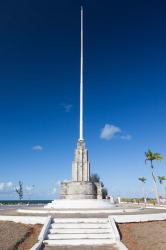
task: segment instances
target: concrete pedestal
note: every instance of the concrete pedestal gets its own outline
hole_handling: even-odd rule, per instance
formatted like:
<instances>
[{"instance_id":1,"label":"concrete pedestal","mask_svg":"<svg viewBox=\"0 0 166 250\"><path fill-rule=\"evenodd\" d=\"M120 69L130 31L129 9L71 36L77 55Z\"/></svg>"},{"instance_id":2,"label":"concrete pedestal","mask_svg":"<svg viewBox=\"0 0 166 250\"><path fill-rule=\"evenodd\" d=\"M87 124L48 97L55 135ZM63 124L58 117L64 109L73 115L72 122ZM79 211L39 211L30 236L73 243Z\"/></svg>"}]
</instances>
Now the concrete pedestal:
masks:
<instances>
[{"instance_id":1,"label":"concrete pedestal","mask_svg":"<svg viewBox=\"0 0 166 250\"><path fill-rule=\"evenodd\" d=\"M101 184L99 183L95 183L87 181L71 181L69 182L63 182L61 183L60 194L60 198L63 199L70 199L74 200L85 199L102 199L102 195Z\"/></svg>"},{"instance_id":2,"label":"concrete pedestal","mask_svg":"<svg viewBox=\"0 0 166 250\"><path fill-rule=\"evenodd\" d=\"M62 199L60 200L55 200L45 206L44 208L49 209L61 210L65 211L76 210L94 210L99 211L97 210L112 209L114 206L115 208L115 205L110 203L110 201L106 200L88 199L72 200L66 199Z\"/></svg>"}]
</instances>

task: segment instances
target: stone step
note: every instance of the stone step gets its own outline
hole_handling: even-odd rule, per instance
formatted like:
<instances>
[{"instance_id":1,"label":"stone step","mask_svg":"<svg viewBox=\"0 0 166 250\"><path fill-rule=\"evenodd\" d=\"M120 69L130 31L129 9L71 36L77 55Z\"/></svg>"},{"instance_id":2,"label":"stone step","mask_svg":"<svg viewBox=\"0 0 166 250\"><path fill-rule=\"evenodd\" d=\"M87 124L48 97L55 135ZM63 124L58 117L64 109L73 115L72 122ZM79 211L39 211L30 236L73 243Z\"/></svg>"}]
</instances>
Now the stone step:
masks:
<instances>
[{"instance_id":1,"label":"stone step","mask_svg":"<svg viewBox=\"0 0 166 250\"><path fill-rule=\"evenodd\" d=\"M49 229L49 233L54 234L81 234L79 233L84 234L95 233L95 234L99 233L98 234L102 233L106 234L104 233L111 233L111 229L109 228L59 228L61 229L57 228L52 228L54 229Z\"/></svg>"},{"instance_id":2,"label":"stone step","mask_svg":"<svg viewBox=\"0 0 166 250\"><path fill-rule=\"evenodd\" d=\"M76 246L85 245L89 246L98 245L102 246L103 245L107 245L116 244L115 240L111 239L76 239L70 240L72 239L67 239L65 240L45 240L43 243L49 246Z\"/></svg>"},{"instance_id":3,"label":"stone step","mask_svg":"<svg viewBox=\"0 0 166 250\"><path fill-rule=\"evenodd\" d=\"M54 218L53 221L55 223L108 223L108 219L106 218Z\"/></svg>"},{"instance_id":4,"label":"stone step","mask_svg":"<svg viewBox=\"0 0 166 250\"><path fill-rule=\"evenodd\" d=\"M67 228L65 229L69 228L73 229L74 227L75 229L79 228L77 229L82 228L94 228L103 229L101 228L105 229L103 228L107 229L109 227L108 224L104 223L98 223L100 224L96 223L72 223L74 224L70 223L52 223L50 227L50 228L55 229L61 229L65 228L63 229Z\"/></svg>"},{"instance_id":5,"label":"stone step","mask_svg":"<svg viewBox=\"0 0 166 250\"><path fill-rule=\"evenodd\" d=\"M59 240L62 239L60 240L65 239L63 240L68 239L109 239L111 238L111 234L110 233L98 234L99 233L95 234L81 234L77 233L79 234L49 234L47 235L47 239L57 240L58 238Z\"/></svg>"}]
</instances>

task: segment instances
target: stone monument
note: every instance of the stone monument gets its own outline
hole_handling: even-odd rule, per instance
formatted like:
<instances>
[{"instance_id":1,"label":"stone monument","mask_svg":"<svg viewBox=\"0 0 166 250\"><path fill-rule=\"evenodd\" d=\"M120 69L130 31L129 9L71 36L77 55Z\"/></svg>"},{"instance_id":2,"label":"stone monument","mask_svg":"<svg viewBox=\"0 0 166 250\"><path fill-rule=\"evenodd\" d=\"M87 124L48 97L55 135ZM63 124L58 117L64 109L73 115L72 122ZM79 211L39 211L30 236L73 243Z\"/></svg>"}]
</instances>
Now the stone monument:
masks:
<instances>
[{"instance_id":1,"label":"stone monument","mask_svg":"<svg viewBox=\"0 0 166 250\"><path fill-rule=\"evenodd\" d=\"M92 182L90 179L90 164L88 158L88 152L85 146L85 143L83 135L83 9L81 6L81 46L80 69L80 132L74 159L72 166L72 181L65 181L61 183L60 188L60 199L54 200L50 203L43 207L49 209L54 209L59 211L64 210L68 212L75 209L79 210L84 209L86 210L91 209L95 209L95 211L103 209L108 209L112 208L112 204L106 200L102 200L102 190L101 183Z\"/></svg>"},{"instance_id":2,"label":"stone monument","mask_svg":"<svg viewBox=\"0 0 166 250\"><path fill-rule=\"evenodd\" d=\"M101 184L99 183L95 183L90 181L90 164L88 160L88 152L85 146L85 144L83 136L83 9L81 6L81 46L80 67L80 134L79 138L75 152L75 157L72 166L72 180L67 182L63 182L61 183L60 192L60 198L63 199L102 199L102 191Z\"/></svg>"}]
</instances>

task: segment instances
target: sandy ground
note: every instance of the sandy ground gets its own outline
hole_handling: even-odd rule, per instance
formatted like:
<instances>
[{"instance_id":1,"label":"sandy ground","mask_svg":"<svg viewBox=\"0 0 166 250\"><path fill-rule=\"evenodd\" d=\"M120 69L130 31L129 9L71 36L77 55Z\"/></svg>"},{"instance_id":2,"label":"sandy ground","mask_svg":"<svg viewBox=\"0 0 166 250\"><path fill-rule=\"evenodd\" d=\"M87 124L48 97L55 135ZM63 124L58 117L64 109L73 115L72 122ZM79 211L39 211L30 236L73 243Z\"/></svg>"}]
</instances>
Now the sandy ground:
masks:
<instances>
[{"instance_id":1,"label":"sandy ground","mask_svg":"<svg viewBox=\"0 0 166 250\"><path fill-rule=\"evenodd\" d=\"M122 238L122 242L127 246L129 250L165 250L166 248L166 221L155 221L151 222L131 223L122 224L118 224L119 228Z\"/></svg>"},{"instance_id":2,"label":"sandy ground","mask_svg":"<svg viewBox=\"0 0 166 250\"><path fill-rule=\"evenodd\" d=\"M41 225L27 225L19 223L9 222L4 221L0 221L0 250L28 250L37 242L37 238L39 233L41 229Z\"/></svg>"}]
</instances>

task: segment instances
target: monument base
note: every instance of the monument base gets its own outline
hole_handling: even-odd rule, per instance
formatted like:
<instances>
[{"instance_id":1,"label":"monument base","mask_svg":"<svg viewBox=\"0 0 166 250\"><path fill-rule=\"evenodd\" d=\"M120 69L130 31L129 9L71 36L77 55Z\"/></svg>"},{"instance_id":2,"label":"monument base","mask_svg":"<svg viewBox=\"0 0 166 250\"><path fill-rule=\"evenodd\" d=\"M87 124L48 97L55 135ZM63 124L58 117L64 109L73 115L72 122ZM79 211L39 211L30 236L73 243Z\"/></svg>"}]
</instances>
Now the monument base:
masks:
<instances>
[{"instance_id":1,"label":"monument base","mask_svg":"<svg viewBox=\"0 0 166 250\"><path fill-rule=\"evenodd\" d=\"M111 209L116 206L113 204L108 200L100 200L92 199L86 200L88 199L72 200L66 199L63 199L59 200L54 200L50 203L49 203L43 208L49 209L62 210L64 211L69 210L67 211L74 210L106 210Z\"/></svg>"},{"instance_id":2,"label":"monument base","mask_svg":"<svg viewBox=\"0 0 166 250\"><path fill-rule=\"evenodd\" d=\"M97 183L88 181L84 182L86 181L70 181L68 182L63 182L61 183L60 192L60 198L63 199L75 200L84 199L102 199L102 188L100 183Z\"/></svg>"}]
</instances>

